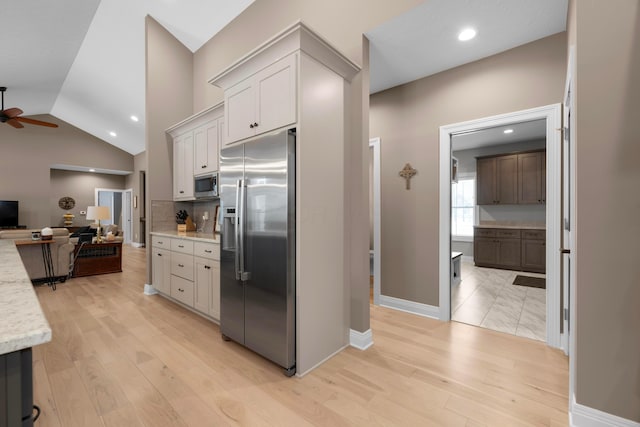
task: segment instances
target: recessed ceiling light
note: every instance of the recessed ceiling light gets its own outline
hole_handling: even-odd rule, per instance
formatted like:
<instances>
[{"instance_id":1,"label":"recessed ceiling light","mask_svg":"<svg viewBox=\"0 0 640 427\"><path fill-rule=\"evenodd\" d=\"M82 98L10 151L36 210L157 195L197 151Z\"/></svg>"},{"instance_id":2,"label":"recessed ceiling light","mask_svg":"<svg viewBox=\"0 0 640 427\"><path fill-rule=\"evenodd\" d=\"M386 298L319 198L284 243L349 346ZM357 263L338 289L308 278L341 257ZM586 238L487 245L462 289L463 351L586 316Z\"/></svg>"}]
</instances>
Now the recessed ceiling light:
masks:
<instances>
[{"instance_id":1,"label":"recessed ceiling light","mask_svg":"<svg viewBox=\"0 0 640 427\"><path fill-rule=\"evenodd\" d=\"M514 130L512 129L506 129L502 132L504 132L504 134L510 134L514 132Z\"/></svg>"},{"instance_id":2,"label":"recessed ceiling light","mask_svg":"<svg viewBox=\"0 0 640 427\"><path fill-rule=\"evenodd\" d=\"M131 118L131 120L135 122L138 122L139 120L139 118L137 116L133 115L129 117Z\"/></svg>"},{"instance_id":3,"label":"recessed ceiling light","mask_svg":"<svg viewBox=\"0 0 640 427\"><path fill-rule=\"evenodd\" d=\"M112 131L108 133L113 137L116 137L117 136L116 132Z\"/></svg>"},{"instance_id":4,"label":"recessed ceiling light","mask_svg":"<svg viewBox=\"0 0 640 427\"><path fill-rule=\"evenodd\" d=\"M476 31L471 28L467 28L463 30L458 34L458 40L463 41L467 41L473 39L476 35Z\"/></svg>"},{"instance_id":5,"label":"recessed ceiling light","mask_svg":"<svg viewBox=\"0 0 640 427\"><path fill-rule=\"evenodd\" d=\"M91 168L93 169L89 169L89 172L95 172L95 169Z\"/></svg>"}]
</instances>

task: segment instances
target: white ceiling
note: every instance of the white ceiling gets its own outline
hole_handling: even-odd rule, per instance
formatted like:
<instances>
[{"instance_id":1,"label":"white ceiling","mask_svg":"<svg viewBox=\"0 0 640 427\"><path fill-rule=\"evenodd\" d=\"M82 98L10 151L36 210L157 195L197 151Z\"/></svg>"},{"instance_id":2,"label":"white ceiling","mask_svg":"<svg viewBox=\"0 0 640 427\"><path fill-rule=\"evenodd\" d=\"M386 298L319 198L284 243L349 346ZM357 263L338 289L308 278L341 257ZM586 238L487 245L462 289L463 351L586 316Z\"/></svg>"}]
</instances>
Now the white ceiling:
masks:
<instances>
[{"instance_id":1,"label":"white ceiling","mask_svg":"<svg viewBox=\"0 0 640 427\"><path fill-rule=\"evenodd\" d=\"M145 83L144 69L145 15L152 16L192 51L196 50L255 0L54 0L0 0L0 40L0 85L9 87L5 95L5 108L20 107L26 116L49 113L134 155L144 151ZM463 64L565 30L567 0L427 0L416 8L368 32L371 43L371 89L372 93ZM475 39L463 45L456 38L458 31L466 25L473 25L479 33ZM141 120L136 123L129 118L134 114ZM110 131L116 132L116 138L109 135Z\"/></svg>"},{"instance_id":2,"label":"white ceiling","mask_svg":"<svg viewBox=\"0 0 640 427\"><path fill-rule=\"evenodd\" d=\"M424 77L510 49L565 30L568 0L427 0L418 6L366 33L370 41L370 82L371 94ZM477 32L477 36L469 42L458 42L457 35L461 30L472 26Z\"/></svg>"},{"instance_id":3,"label":"white ceiling","mask_svg":"<svg viewBox=\"0 0 640 427\"><path fill-rule=\"evenodd\" d=\"M517 142L538 140L546 138L546 120L542 119L528 122L524 122L475 131L457 134L452 137L452 151L459 151L483 147L507 144ZM512 129L512 133L504 134L505 129Z\"/></svg>"},{"instance_id":4,"label":"white ceiling","mask_svg":"<svg viewBox=\"0 0 640 427\"><path fill-rule=\"evenodd\" d=\"M0 0L0 40L0 86L7 86L8 90L5 94L5 108L20 107L26 116L49 113L95 136L132 154L144 152L145 82L145 16L149 14L192 51L196 50L254 1L252 0L57 0L53 1L31 0ZM130 119L131 114L140 118L137 123ZM111 131L117 133L116 137L109 136Z\"/></svg>"}]
</instances>

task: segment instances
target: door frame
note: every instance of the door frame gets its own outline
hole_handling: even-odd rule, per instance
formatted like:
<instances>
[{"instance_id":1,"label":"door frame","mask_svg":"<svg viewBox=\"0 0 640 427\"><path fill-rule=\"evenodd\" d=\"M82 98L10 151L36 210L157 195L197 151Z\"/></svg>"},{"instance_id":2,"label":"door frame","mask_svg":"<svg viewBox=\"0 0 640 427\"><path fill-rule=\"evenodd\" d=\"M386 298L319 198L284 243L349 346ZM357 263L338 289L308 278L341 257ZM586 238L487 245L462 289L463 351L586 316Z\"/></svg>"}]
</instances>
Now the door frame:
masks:
<instances>
[{"instance_id":1,"label":"door frame","mask_svg":"<svg viewBox=\"0 0 640 427\"><path fill-rule=\"evenodd\" d=\"M547 345L560 349L562 344L560 329L560 259L558 255L561 233L561 134L562 112L561 103L550 105L447 125L440 127L440 153L439 176L440 181L439 212L439 319L446 321L451 320L450 270L451 262L451 136L455 134L511 124L542 119L546 119L547 175L546 237L547 319L546 325Z\"/></svg>"},{"instance_id":2,"label":"door frame","mask_svg":"<svg viewBox=\"0 0 640 427\"><path fill-rule=\"evenodd\" d=\"M369 139L369 146L373 151L373 213L374 267L374 286L373 305L380 305L381 283L381 196L380 173L380 147L381 141L379 137Z\"/></svg>"},{"instance_id":3,"label":"door frame","mask_svg":"<svg viewBox=\"0 0 640 427\"><path fill-rule=\"evenodd\" d=\"M130 233L126 233L125 225L122 226L122 230L124 234L123 244L129 244L132 242L133 224L133 188L125 189L97 188L95 188L94 193L95 205L98 206L99 204L99 192L103 192L120 193L121 195L123 209L122 210L122 218L123 224L130 223ZM124 207L125 199L124 194L127 193L131 194L128 212ZM115 212L111 211L111 222L114 223L114 213ZM128 219L126 213L130 214Z\"/></svg>"}]
</instances>

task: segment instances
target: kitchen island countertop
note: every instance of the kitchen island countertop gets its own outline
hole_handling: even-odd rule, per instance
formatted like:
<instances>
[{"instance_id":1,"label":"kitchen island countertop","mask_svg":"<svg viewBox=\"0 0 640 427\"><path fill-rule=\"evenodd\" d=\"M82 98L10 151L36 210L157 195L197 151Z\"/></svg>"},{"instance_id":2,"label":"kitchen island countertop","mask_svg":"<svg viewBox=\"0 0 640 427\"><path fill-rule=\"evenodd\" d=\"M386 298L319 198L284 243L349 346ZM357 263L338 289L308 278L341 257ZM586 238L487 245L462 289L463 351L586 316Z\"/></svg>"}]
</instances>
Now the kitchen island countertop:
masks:
<instances>
[{"instance_id":1,"label":"kitchen island countertop","mask_svg":"<svg viewBox=\"0 0 640 427\"><path fill-rule=\"evenodd\" d=\"M0 355L9 353L31 347L51 341L52 334L51 329L39 303L38 299L20 256L13 240L0 238Z\"/></svg>"}]
</instances>

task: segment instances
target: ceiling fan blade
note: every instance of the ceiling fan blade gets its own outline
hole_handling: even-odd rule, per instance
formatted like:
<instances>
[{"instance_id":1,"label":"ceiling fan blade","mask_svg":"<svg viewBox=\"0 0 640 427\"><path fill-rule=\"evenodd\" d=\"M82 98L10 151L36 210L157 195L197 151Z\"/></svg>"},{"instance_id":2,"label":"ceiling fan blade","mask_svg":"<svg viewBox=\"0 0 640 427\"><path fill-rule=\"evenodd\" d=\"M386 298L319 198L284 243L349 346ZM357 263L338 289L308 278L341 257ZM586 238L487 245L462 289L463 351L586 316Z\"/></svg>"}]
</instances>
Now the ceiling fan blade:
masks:
<instances>
[{"instance_id":1,"label":"ceiling fan blade","mask_svg":"<svg viewBox=\"0 0 640 427\"><path fill-rule=\"evenodd\" d=\"M24 117L17 117L13 120L17 120L21 122L36 125L57 128L58 126L57 124L41 121Z\"/></svg>"},{"instance_id":2,"label":"ceiling fan blade","mask_svg":"<svg viewBox=\"0 0 640 427\"><path fill-rule=\"evenodd\" d=\"M21 109L17 108L8 108L10 109L3 110L3 114L7 116L9 118L13 118L23 114L23 111Z\"/></svg>"},{"instance_id":3,"label":"ceiling fan blade","mask_svg":"<svg viewBox=\"0 0 640 427\"><path fill-rule=\"evenodd\" d=\"M15 118L13 118L8 120L7 119L6 123L15 128L24 128L24 126Z\"/></svg>"}]
</instances>

